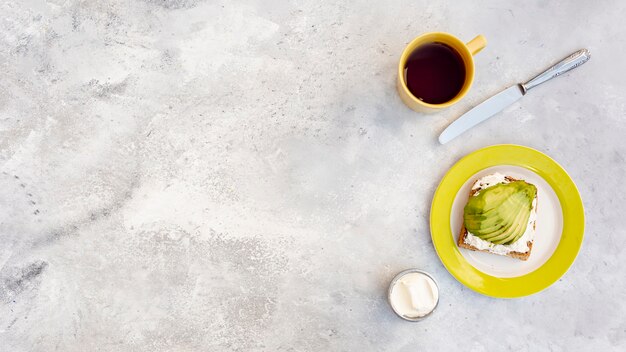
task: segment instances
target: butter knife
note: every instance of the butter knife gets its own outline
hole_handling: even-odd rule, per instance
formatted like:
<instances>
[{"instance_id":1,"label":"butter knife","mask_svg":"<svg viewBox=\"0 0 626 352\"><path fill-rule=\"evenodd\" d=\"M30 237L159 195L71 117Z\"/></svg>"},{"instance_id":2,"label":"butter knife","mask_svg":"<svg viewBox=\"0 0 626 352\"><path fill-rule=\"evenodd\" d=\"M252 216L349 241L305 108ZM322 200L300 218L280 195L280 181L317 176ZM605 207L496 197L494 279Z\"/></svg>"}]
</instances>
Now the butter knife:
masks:
<instances>
[{"instance_id":1,"label":"butter knife","mask_svg":"<svg viewBox=\"0 0 626 352\"><path fill-rule=\"evenodd\" d=\"M517 84L508 88L486 100L469 111L450 124L439 136L439 143L444 144L453 139L472 127L480 123L501 111L518 100L533 88L547 81L573 69L581 65L590 59L590 52L586 49L582 49L577 51L541 73L525 83Z\"/></svg>"}]
</instances>

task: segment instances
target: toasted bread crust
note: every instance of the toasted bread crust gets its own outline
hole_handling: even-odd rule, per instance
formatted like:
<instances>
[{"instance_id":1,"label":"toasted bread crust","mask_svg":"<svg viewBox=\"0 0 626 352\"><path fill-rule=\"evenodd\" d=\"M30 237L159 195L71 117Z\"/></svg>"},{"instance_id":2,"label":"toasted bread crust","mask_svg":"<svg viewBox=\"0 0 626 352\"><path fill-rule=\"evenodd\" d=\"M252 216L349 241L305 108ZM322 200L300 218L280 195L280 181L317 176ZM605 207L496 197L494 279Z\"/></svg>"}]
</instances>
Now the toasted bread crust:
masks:
<instances>
[{"instance_id":1,"label":"toasted bread crust","mask_svg":"<svg viewBox=\"0 0 626 352\"><path fill-rule=\"evenodd\" d=\"M492 252L488 250L482 250L469 244L465 242L468 232L463 223L457 243L459 247L475 251L479 251L484 252L500 255L500 254ZM528 248L529 248L527 252L509 252L505 255L517 259L525 261L528 259L532 251L533 241L527 241ZM469 197L473 196L483 188L478 188L470 190ZM505 176L505 179L511 182L517 181L517 179L509 176ZM533 225L534 229L536 229L536 221ZM537 205L534 206L537 207Z\"/></svg>"}]
</instances>

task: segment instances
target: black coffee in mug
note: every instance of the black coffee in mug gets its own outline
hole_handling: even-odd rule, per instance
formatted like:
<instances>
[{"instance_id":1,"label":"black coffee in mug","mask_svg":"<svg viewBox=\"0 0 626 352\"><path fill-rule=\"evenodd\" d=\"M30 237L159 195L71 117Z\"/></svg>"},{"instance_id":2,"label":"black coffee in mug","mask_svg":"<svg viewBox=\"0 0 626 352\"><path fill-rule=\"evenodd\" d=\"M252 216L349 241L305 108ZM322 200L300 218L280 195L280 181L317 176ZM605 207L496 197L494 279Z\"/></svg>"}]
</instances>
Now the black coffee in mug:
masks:
<instances>
[{"instance_id":1,"label":"black coffee in mug","mask_svg":"<svg viewBox=\"0 0 626 352\"><path fill-rule=\"evenodd\" d=\"M420 45L408 58L405 68L405 77L407 86L410 92L417 98L425 103L434 104L441 104L451 100L462 90L465 80L466 74L464 61L458 52L446 44L436 42Z\"/></svg>"}]
</instances>

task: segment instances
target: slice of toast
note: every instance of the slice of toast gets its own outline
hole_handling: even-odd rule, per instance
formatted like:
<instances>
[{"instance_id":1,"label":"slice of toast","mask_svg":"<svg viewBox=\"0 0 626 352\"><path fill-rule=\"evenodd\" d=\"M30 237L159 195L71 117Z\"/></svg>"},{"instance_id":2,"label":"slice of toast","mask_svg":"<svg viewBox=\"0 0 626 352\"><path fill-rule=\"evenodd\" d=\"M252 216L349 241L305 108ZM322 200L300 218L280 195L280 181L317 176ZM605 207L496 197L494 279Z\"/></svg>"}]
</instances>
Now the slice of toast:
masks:
<instances>
[{"instance_id":1,"label":"slice of toast","mask_svg":"<svg viewBox=\"0 0 626 352\"><path fill-rule=\"evenodd\" d=\"M486 252L498 255L505 255L517 259L525 261L528 259L531 253L533 244L533 240L527 242L528 250L525 252L521 252L511 251L505 254L495 253L487 249L480 249L472 245L465 242L468 232L463 223L457 243L459 247L469 249L469 250ZM472 197L483 189L480 185L479 187L470 190L469 197ZM509 176L505 176L505 179L510 182L519 181L514 178ZM537 196L535 199L535 206L532 211L536 212L537 206ZM533 230L536 230L536 220L533 224ZM479 181L478 179L474 184Z\"/></svg>"}]
</instances>

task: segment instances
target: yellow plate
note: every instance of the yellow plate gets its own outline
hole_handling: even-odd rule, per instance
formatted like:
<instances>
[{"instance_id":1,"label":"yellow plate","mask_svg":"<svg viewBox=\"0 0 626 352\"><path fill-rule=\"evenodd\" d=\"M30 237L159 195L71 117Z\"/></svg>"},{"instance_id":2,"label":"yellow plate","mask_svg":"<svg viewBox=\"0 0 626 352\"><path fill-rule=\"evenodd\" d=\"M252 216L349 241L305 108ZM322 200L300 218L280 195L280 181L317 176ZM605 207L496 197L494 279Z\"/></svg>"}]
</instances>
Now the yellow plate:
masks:
<instances>
[{"instance_id":1,"label":"yellow plate","mask_svg":"<svg viewBox=\"0 0 626 352\"><path fill-rule=\"evenodd\" d=\"M526 296L543 290L560 278L568 269L574 261L582 245L584 230L584 211L581 198L575 184L563 168L556 162L545 154L530 148L516 145L495 145L478 150L464 157L448 171L435 192L431 208L430 220L432 241L436 251L445 267L455 278L466 286L482 294L499 298L512 298ZM555 250L549 258L537 269L524 275L515 277L498 277L487 274L477 269L468 262L458 248L451 227L451 218L454 199L459 191L472 176L487 168L497 167L503 165L523 168L533 172L547 182L558 198L562 215L562 231ZM542 235L538 231L537 236Z\"/></svg>"}]
</instances>

